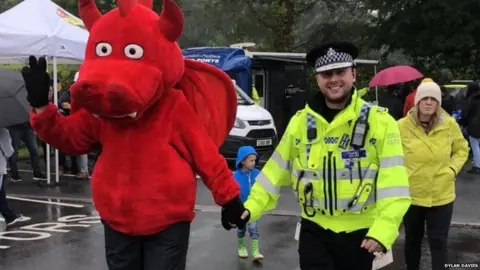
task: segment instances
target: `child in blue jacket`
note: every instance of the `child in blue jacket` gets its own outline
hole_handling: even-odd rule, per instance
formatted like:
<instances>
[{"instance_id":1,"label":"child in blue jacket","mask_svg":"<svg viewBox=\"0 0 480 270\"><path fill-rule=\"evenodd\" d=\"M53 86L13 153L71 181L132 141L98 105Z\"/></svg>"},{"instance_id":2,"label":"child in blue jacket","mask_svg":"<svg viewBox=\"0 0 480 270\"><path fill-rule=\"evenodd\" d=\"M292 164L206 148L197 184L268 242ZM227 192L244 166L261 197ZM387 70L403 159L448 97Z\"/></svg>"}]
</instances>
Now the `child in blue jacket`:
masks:
<instances>
[{"instance_id":1,"label":"child in blue jacket","mask_svg":"<svg viewBox=\"0 0 480 270\"><path fill-rule=\"evenodd\" d=\"M255 179L260 171L254 167L259 156L258 155L252 146L243 146L238 149L236 164L236 169L234 173L234 177L239 184L240 188L240 195L242 202L246 201L250 193L251 188L255 182ZM247 228L251 239L251 244L253 260L261 260L265 257L259 252L259 234L256 222L249 222L246 229L241 230L237 228L237 242L238 254L240 258L248 258L248 253L244 241Z\"/></svg>"}]
</instances>

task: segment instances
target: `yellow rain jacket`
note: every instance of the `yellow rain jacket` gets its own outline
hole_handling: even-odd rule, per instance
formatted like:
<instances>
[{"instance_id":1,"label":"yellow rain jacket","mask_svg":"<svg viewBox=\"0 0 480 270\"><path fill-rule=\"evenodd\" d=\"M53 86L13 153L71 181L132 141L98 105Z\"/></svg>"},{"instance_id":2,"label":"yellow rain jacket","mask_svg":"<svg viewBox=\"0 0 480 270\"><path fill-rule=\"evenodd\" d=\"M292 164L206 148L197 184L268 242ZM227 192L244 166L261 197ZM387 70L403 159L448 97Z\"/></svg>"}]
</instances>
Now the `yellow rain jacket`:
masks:
<instances>
[{"instance_id":1,"label":"yellow rain jacket","mask_svg":"<svg viewBox=\"0 0 480 270\"><path fill-rule=\"evenodd\" d=\"M444 205L454 201L455 197L455 183L456 175L460 172L468 157L469 148L467 142L464 138L460 129L454 118L450 117L443 109L438 110L440 115L437 122L433 127L431 131L427 134L419 123L416 116L417 111L414 107L406 116L398 121L400 131L405 155L405 162L408 172L410 187L410 191L413 205L428 207Z\"/></svg>"},{"instance_id":2,"label":"yellow rain jacket","mask_svg":"<svg viewBox=\"0 0 480 270\"><path fill-rule=\"evenodd\" d=\"M336 232L349 232L369 228L367 236L376 240L389 250L397 237L399 225L410 204L407 171L403 163L403 151L397 124L384 108L371 105L360 98L355 90L351 103L329 123L307 105L304 109L297 112L292 118L278 146L258 176L245 205L250 212L250 220L257 220L263 213L276 207L281 187L292 186L302 209L301 217ZM359 150L353 150L350 145L351 135L357 119L361 116L367 107L371 109L366 117L370 126L367 131L364 146Z\"/></svg>"}]
</instances>

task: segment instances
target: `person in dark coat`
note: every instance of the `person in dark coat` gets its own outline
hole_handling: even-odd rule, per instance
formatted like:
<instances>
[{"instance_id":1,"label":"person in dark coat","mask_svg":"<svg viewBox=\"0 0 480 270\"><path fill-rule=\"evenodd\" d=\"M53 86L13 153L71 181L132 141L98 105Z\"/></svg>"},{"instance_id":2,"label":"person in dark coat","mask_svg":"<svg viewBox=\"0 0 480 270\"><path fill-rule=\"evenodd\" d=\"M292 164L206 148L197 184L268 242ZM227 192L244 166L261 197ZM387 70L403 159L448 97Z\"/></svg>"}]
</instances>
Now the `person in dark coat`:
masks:
<instances>
[{"instance_id":1,"label":"person in dark coat","mask_svg":"<svg viewBox=\"0 0 480 270\"><path fill-rule=\"evenodd\" d=\"M387 108L389 113L395 120L400 120L403 116L403 102L400 96L401 91L398 85L390 85L392 86L388 86L387 94L386 92L384 95L379 96L379 104L377 105Z\"/></svg>"},{"instance_id":2,"label":"person in dark coat","mask_svg":"<svg viewBox=\"0 0 480 270\"><path fill-rule=\"evenodd\" d=\"M461 125L466 126L469 138L470 145L473 155L473 165L472 169L468 171L468 173L475 174L480 174L480 87L478 83L474 82L468 84L467 93L466 92L467 104L466 108L460 123Z\"/></svg>"},{"instance_id":3,"label":"person in dark coat","mask_svg":"<svg viewBox=\"0 0 480 270\"><path fill-rule=\"evenodd\" d=\"M447 89L443 86L441 86L442 96L442 109L444 109L449 115L453 115L452 114L455 109L455 102L453 97L448 93Z\"/></svg>"},{"instance_id":4,"label":"person in dark coat","mask_svg":"<svg viewBox=\"0 0 480 270\"><path fill-rule=\"evenodd\" d=\"M454 98L455 108L457 110L465 110L468 104L467 103L467 96L466 98L467 86L465 89L461 89L455 96Z\"/></svg>"}]
</instances>

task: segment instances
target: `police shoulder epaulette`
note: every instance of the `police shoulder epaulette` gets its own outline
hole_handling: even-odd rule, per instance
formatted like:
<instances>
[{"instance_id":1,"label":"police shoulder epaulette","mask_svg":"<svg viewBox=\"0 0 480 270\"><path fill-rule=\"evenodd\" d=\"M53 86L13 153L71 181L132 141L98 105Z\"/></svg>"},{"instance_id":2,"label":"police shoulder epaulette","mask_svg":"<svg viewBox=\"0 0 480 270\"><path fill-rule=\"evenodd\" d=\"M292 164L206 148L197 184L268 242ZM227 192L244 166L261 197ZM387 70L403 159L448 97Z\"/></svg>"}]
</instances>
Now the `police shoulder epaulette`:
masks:
<instances>
[{"instance_id":1,"label":"police shoulder epaulette","mask_svg":"<svg viewBox=\"0 0 480 270\"><path fill-rule=\"evenodd\" d=\"M384 107L378 106L377 107L377 112L383 112L387 113L388 111L388 109Z\"/></svg>"}]
</instances>

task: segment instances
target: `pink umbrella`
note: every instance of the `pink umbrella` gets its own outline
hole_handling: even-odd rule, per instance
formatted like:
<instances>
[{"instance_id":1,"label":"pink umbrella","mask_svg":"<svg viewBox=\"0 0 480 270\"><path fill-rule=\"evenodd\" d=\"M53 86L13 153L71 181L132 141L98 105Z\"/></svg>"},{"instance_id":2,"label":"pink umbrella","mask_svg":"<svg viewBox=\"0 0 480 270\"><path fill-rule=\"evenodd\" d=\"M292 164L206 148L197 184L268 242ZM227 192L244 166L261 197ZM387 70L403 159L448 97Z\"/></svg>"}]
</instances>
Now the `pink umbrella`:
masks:
<instances>
[{"instance_id":1,"label":"pink umbrella","mask_svg":"<svg viewBox=\"0 0 480 270\"><path fill-rule=\"evenodd\" d=\"M369 84L369 87L382 86L394 85L395 84L407 82L423 77L423 75L416 69L410 66L404 65L396 66L387 68L381 71L373 77Z\"/></svg>"}]
</instances>

